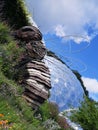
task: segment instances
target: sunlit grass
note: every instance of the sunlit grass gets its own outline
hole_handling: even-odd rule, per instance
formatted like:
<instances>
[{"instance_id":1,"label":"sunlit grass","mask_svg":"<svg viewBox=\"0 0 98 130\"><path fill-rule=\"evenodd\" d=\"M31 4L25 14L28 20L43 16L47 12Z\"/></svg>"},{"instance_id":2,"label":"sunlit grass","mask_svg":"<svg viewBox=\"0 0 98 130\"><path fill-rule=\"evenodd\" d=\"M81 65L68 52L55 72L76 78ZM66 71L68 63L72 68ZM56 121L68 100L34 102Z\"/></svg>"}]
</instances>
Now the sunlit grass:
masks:
<instances>
[{"instance_id":1,"label":"sunlit grass","mask_svg":"<svg viewBox=\"0 0 98 130\"><path fill-rule=\"evenodd\" d=\"M15 111L15 110L4 98L0 97L0 128L3 128L1 129L6 128L18 130L21 129L21 130L25 128L25 120L24 122L21 116L21 113L17 113L17 111Z\"/></svg>"}]
</instances>

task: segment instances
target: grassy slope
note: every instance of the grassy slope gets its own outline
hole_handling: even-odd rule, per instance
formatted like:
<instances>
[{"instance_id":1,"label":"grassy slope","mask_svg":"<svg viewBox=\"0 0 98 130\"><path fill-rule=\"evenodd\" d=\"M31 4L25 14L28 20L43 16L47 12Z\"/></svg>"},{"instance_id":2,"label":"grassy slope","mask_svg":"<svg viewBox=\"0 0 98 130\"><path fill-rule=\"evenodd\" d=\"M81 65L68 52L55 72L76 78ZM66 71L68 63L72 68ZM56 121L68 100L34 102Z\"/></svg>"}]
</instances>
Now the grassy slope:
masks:
<instances>
[{"instance_id":1,"label":"grassy slope","mask_svg":"<svg viewBox=\"0 0 98 130\"><path fill-rule=\"evenodd\" d=\"M26 25L29 25L26 9L25 9L23 1L19 0L3 0L1 1L0 14L0 18L3 23L7 24L10 28L0 22L0 129L5 130L6 128L4 127L7 127L7 129L18 130L36 130L36 126L39 130L43 129L40 125L41 122L40 121L35 119L33 113L33 112L22 97L22 93L23 91L21 87L22 86L19 86L12 80L13 76L13 66L17 63L17 59L21 51L18 51L18 48L17 50L15 42L10 36L10 30L19 28Z\"/></svg>"},{"instance_id":2,"label":"grassy slope","mask_svg":"<svg viewBox=\"0 0 98 130\"><path fill-rule=\"evenodd\" d=\"M41 127L39 123L41 123L41 122L35 119L33 113L32 109L28 106L26 102L22 97L23 88L15 83L12 79L13 79L13 75L14 71L13 66L18 63L17 62L18 56L21 55L21 49L17 48L16 47L16 41L15 41L11 38L9 28L3 24L1 22L0 25L0 129L5 129L5 127L8 127L8 129L23 130L27 130L37 129L34 127Z\"/></svg>"},{"instance_id":3,"label":"grassy slope","mask_svg":"<svg viewBox=\"0 0 98 130\"><path fill-rule=\"evenodd\" d=\"M0 2L4 3L0 5L0 16L1 22L2 20L4 24L3 25L0 21L0 130L45 130L47 129L42 126L44 126L44 122L42 121L45 121L51 118L53 119L53 124L51 125L50 123L50 127L53 126L51 129L52 130L63 130L63 128L58 128L58 125L54 127L54 120L60 122L61 124L60 118L58 117L59 119L55 119L56 116L51 115L51 114L50 110L47 110L47 106L49 109L49 106L46 102L46 109L43 105L43 109L39 109L41 110L37 113L44 115L44 117L46 120L43 119L43 115L40 120L40 118L36 119L35 117L35 113L23 98L22 96L22 92L24 91L22 87L18 85L13 81L14 71L13 67L18 63L18 58L21 54L23 50L17 48L16 43L10 35L10 30L14 30L19 28L25 25L29 25L28 19L27 17L27 13L24 6L22 1L20 0L2 0ZM9 28L5 25L7 24L10 28ZM63 127L67 124L63 123L64 124ZM50 121L49 123L48 121L48 127L49 125ZM54 110L56 109L51 109Z\"/></svg>"}]
</instances>

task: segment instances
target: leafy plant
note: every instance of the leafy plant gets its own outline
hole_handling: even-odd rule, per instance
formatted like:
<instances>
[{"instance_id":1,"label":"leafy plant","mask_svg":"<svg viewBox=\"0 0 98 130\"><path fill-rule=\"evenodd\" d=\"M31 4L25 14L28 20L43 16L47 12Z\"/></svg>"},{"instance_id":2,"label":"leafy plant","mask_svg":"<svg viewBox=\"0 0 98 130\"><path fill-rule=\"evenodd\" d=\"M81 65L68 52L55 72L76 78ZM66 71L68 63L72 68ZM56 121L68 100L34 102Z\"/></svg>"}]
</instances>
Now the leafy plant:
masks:
<instances>
[{"instance_id":1,"label":"leafy plant","mask_svg":"<svg viewBox=\"0 0 98 130\"><path fill-rule=\"evenodd\" d=\"M43 123L44 128L48 130L61 130L61 128L56 121L52 120L53 119L49 119L44 122Z\"/></svg>"},{"instance_id":2,"label":"leafy plant","mask_svg":"<svg viewBox=\"0 0 98 130\"><path fill-rule=\"evenodd\" d=\"M7 25L6 25L1 22L0 23L0 44L6 44L11 41L11 37L9 36L10 30Z\"/></svg>"},{"instance_id":3,"label":"leafy plant","mask_svg":"<svg viewBox=\"0 0 98 130\"><path fill-rule=\"evenodd\" d=\"M5 73L3 74L8 75L6 76L10 78L13 77L14 71L15 64L16 65L17 65L19 61L19 58L23 52L23 49L22 48L18 48L16 44L14 43L16 42L10 42L10 43L4 46L2 50L2 65L1 70Z\"/></svg>"},{"instance_id":4,"label":"leafy plant","mask_svg":"<svg viewBox=\"0 0 98 130\"><path fill-rule=\"evenodd\" d=\"M92 100L87 97L85 97L85 100L81 103L81 107L79 107L79 109L77 111L73 112L70 118L71 118L71 120L81 125L81 127L85 130L98 130L98 103L96 103L96 102Z\"/></svg>"},{"instance_id":5,"label":"leafy plant","mask_svg":"<svg viewBox=\"0 0 98 130\"><path fill-rule=\"evenodd\" d=\"M40 114L41 112L42 120L45 121L50 118L56 120L57 117L59 112L58 106L54 103L46 101L45 103L40 106L39 110Z\"/></svg>"},{"instance_id":6,"label":"leafy plant","mask_svg":"<svg viewBox=\"0 0 98 130\"><path fill-rule=\"evenodd\" d=\"M70 127L67 122L65 118L62 116L58 116L57 121L59 125L59 127L60 125L62 129L63 128L65 130L70 129Z\"/></svg>"},{"instance_id":7,"label":"leafy plant","mask_svg":"<svg viewBox=\"0 0 98 130\"><path fill-rule=\"evenodd\" d=\"M30 106L28 106L27 102L23 99L22 94L23 91L22 90L21 86L19 86L12 81L8 79L1 73L0 74L0 80L2 80L2 82L0 84L0 112L1 116L3 113L4 117L1 119L1 123L2 123L7 120L8 120L8 125L6 122L6 125L10 126L12 123L12 129L19 130L19 129L24 130L32 130L32 127L35 130L41 130L42 128L42 126L40 126L41 121L35 118L34 113L34 112ZM36 128L40 128L38 129Z\"/></svg>"},{"instance_id":8,"label":"leafy plant","mask_svg":"<svg viewBox=\"0 0 98 130\"><path fill-rule=\"evenodd\" d=\"M5 75L9 78L13 78L13 76L15 72L14 66L17 64L18 64L18 63L20 59L19 59L22 54L24 50L24 49L20 47L20 49L17 45L17 42L13 40L13 39L10 34L9 29L9 28L2 23L0 21L0 68Z\"/></svg>"}]
</instances>

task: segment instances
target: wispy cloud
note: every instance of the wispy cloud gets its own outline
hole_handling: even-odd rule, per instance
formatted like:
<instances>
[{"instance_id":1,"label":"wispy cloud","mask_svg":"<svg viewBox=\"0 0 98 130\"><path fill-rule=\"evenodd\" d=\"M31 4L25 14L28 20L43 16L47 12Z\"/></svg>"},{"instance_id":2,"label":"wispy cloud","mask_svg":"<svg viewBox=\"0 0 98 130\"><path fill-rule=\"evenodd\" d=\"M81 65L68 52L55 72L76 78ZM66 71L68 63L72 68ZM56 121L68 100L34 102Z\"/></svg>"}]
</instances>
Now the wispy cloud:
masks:
<instances>
[{"instance_id":1,"label":"wispy cloud","mask_svg":"<svg viewBox=\"0 0 98 130\"><path fill-rule=\"evenodd\" d=\"M62 25L57 25L55 29L55 34L60 37L64 37L65 36L64 27L63 29Z\"/></svg>"},{"instance_id":2,"label":"wispy cloud","mask_svg":"<svg viewBox=\"0 0 98 130\"><path fill-rule=\"evenodd\" d=\"M84 36L85 38L86 39L74 37L73 40L78 43L85 40L89 42L93 37L94 36L93 33L96 34L95 32L98 30L98 0L92 0L94 1L88 0L40 0L26 0L27 4L34 19L37 23L43 33L51 32L61 37L61 36L73 34L78 35ZM93 31L89 34L88 29L90 32L89 28L84 27L87 25L91 25L88 27L92 28Z\"/></svg>"},{"instance_id":3,"label":"wispy cloud","mask_svg":"<svg viewBox=\"0 0 98 130\"><path fill-rule=\"evenodd\" d=\"M95 94L98 93L98 80L90 78L84 77L82 77L83 82L86 88L89 92L94 94L95 92Z\"/></svg>"}]
</instances>

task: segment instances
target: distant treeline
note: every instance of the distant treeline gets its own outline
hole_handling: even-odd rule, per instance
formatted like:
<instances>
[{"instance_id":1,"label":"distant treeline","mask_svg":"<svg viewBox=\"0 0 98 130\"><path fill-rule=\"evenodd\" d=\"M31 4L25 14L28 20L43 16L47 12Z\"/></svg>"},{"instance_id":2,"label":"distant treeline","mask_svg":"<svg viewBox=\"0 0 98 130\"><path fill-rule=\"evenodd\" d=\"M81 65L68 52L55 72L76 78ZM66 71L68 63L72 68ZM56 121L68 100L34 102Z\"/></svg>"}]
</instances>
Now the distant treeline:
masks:
<instances>
[{"instance_id":1,"label":"distant treeline","mask_svg":"<svg viewBox=\"0 0 98 130\"><path fill-rule=\"evenodd\" d=\"M89 94L89 93L86 89L86 87L85 87L81 78L81 76L78 71L74 70L72 70L74 74L75 74L77 78L80 82L84 91L85 94L88 98Z\"/></svg>"}]
</instances>

